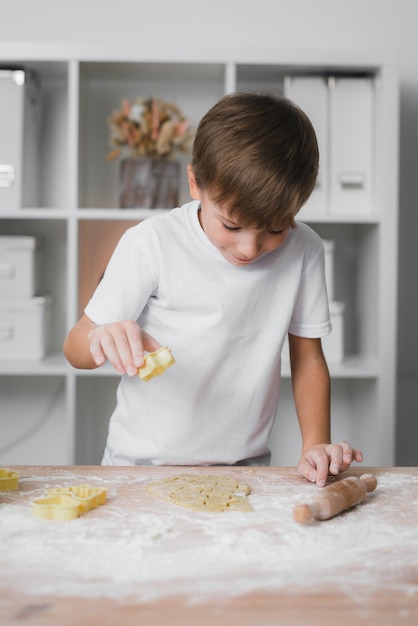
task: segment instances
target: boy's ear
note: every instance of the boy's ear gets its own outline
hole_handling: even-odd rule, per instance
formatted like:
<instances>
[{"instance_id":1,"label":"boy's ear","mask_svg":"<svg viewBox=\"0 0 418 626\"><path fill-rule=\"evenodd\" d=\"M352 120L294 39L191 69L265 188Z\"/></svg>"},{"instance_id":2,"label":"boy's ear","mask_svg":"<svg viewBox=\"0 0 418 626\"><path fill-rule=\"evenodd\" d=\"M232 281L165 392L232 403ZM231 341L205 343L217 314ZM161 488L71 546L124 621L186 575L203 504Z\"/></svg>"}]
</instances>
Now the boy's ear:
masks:
<instances>
[{"instance_id":1,"label":"boy's ear","mask_svg":"<svg viewBox=\"0 0 418 626\"><path fill-rule=\"evenodd\" d=\"M189 187L189 191L191 196L194 200L201 200L201 195L200 190L197 184L193 170L192 165L189 164L187 167L187 171Z\"/></svg>"}]
</instances>

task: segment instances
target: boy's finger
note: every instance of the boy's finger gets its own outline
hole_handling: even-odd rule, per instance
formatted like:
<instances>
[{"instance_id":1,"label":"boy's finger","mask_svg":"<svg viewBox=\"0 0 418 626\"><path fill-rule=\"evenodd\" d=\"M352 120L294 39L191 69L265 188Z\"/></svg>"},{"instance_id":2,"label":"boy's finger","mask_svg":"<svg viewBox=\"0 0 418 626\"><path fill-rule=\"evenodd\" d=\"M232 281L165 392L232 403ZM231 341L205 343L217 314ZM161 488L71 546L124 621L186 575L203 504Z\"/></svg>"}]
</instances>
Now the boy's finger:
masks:
<instances>
[{"instance_id":1,"label":"boy's finger","mask_svg":"<svg viewBox=\"0 0 418 626\"><path fill-rule=\"evenodd\" d=\"M149 352L153 352L158 350L164 346L154 339L150 334L145 331L142 331L142 339L144 344L144 348Z\"/></svg>"},{"instance_id":2,"label":"boy's finger","mask_svg":"<svg viewBox=\"0 0 418 626\"><path fill-rule=\"evenodd\" d=\"M312 457L312 460L315 465L316 469L316 479L315 481L318 487L324 487L327 481L328 474L329 468L329 459L327 454L323 451L322 453L316 454Z\"/></svg>"},{"instance_id":3,"label":"boy's finger","mask_svg":"<svg viewBox=\"0 0 418 626\"><path fill-rule=\"evenodd\" d=\"M342 457L345 464L351 464L352 461L354 457L353 456L353 452L354 452L349 442L345 441L341 441L339 445L341 447L342 451Z\"/></svg>"},{"instance_id":4,"label":"boy's finger","mask_svg":"<svg viewBox=\"0 0 418 626\"><path fill-rule=\"evenodd\" d=\"M142 366L144 362L144 347L141 334L140 332L136 333L130 337L130 346L133 362L136 368L138 368Z\"/></svg>"},{"instance_id":5,"label":"boy's finger","mask_svg":"<svg viewBox=\"0 0 418 626\"><path fill-rule=\"evenodd\" d=\"M361 451L356 449L354 450L353 451L355 461L360 462L364 461L363 460L363 455Z\"/></svg>"},{"instance_id":6,"label":"boy's finger","mask_svg":"<svg viewBox=\"0 0 418 626\"><path fill-rule=\"evenodd\" d=\"M340 473L344 458L342 447L339 445L330 445L328 451L330 456L329 469L330 473L334 475L338 475Z\"/></svg>"},{"instance_id":7,"label":"boy's finger","mask_svg":"<svg viewBox=\"0 0 418 626\"><path fill-rule=\"evenodd\" d=\"M307 461L301 461L298 466L298 470L302 476L311 482L316 482L317 474L317 473L316 469L311 466Z\"/></svg>"}]
</instances>

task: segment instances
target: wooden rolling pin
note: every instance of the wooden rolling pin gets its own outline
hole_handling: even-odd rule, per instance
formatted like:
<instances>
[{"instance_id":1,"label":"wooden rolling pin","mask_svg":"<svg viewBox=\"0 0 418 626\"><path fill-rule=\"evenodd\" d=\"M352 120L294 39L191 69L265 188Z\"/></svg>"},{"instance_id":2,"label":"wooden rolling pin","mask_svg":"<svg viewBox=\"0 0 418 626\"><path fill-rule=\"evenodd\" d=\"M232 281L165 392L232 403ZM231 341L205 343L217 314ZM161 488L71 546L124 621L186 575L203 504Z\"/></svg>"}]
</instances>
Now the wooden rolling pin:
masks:
<instances>
[{"instance_id":1,"label":"wooden rolling pin","mask_svg":"<svg viewBox=\"0 0 418 626\"><path fill-rule=\"evenodd\" d=\"M312 504L301 504L296 506L293 511L293 517L298 523L307 524L314 520L327 520L352 507L360 503L368 492L374 491L377 485L377 479L371 474L365 474L360 477L348 477L338 481L320 490L315 500Z\"/></svg>"}]
</instances>

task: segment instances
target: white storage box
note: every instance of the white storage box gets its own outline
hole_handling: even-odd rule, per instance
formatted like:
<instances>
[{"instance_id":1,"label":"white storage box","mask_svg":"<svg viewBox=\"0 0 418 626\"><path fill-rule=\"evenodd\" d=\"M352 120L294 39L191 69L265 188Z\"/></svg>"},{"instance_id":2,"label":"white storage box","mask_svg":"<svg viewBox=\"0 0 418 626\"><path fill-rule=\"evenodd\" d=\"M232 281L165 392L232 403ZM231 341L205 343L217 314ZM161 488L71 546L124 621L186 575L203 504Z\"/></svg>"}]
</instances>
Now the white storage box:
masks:
<instances>
[{"instance_id":1,"label":"white storage box","mask_svg":"<svg viewBox=\"0 0 418 626\"><path fill-rule=\"evenodd\" d=\"M26 300L7 301L0 299L0 360L41 360L46 353L48 348L49 327L48 322L50 306L50 298L41 296Z\"/></svg>"},{"instance_id":2,"label":"white storage box","mask_svg":"<svg viewBox=\"0 0 418 626\"><path fill-rule=\"evenodd\" d=\"M325 277L327 289L328 297L329 301L333 301L334 295L334 256L335 242L332 240L325 240L324 238L323 242L324 246L325 266Z\"/></svg>"},{"instance_id":3,"label":"white storage box","mask_svg":"<svg viewBox=\"0 0 418 626\"><path fill-rule=\"evenodd\" d=\"M345 302L332 301L329 303L332 326L332 332L322 339L323 351L328 362L341 362L344 357L344 318Z\"/></svg>"},{"instance_id":4,"label":"white storage box","mask_svg":"<svg viewBox=\"0 0 418 626\"><path fill-rule=\"evenodd\" d=\"M322 338L322 344L325 357L328 362L341 362L344 357L344 315L345 305L343 302L331 301L329 304L332 327L332 332L327 336ZM286 337L282 352L282 362L288 364L290 360L289 355L289 349L288 338Z\"/></svg>"},{"instance_id":5,"label":"white storage box","mask_svg":"<svg viewBox=\"0 0 418 626\"><path fill-rule=\"evenodd\" d=\"M37 292L37 286L38 271L36 253L39 244L39 240L32 236L21 236L5 235L0 237L0 298L22 299L32 298Z\"/></svg>"},{"instance_id":6,"label":"white storage box","mask_svg":"<svg viewBox=\"0 0 418 626\"><path fill-rule=\"evenodd\" d=\"M320 165L316 188L300 212L301 219L319 214L370 214L373 208L374 138L375 105L374 98L374 80L369 77L327 76L295 76L285 77L284 84L285 95L295 102L306 112L314 127L317 137L320 156Z\"/></svg>"},{"instance_id":7,"label":"white storage box","mask_svg":"<svg viewBox=\"0 0 418 626\"><path fill-rule=\"evenodd\" d=\"M23 206L38 206L38 182L39 144L38 139L40 123L39 116L40 108L39 104L40 92L36 76L31 70L11 68L13 69L0 69L0 99L1 105L0 128L0 209L9 210L19 209Z\"/></svg>"},{"instance_id":8,"label":"white storage box","mask_svg":"<svg viewBox=\"0 0 418 626\"><path fill-rule=\"evenodd\" d=\"M373 163L373 131L375 118L374 111L374 84L372 78L348 78L336 77L334 86L331 90L331 114L330 118L331 130L330 188L331 192L330 203L330 213L335 214L368 214L372 212Z\"/></svg>"},{"instance_id":9,"label":"white storage box","mask_svg":"<svg viewBox=\"0 0 418 626\"><path fill-rule=\"evenodd\" d=\"M318 175L315 187L312 194L300 211L301 219L314 215L325 215L328 210L328 138L329 132L328 128L329 102L329 93L327 76L286 76L284 80L284 90L285 96L297 104L308 116L314 128L316 134L320 156L320 162Z\"/></svg>"}]
</instances>

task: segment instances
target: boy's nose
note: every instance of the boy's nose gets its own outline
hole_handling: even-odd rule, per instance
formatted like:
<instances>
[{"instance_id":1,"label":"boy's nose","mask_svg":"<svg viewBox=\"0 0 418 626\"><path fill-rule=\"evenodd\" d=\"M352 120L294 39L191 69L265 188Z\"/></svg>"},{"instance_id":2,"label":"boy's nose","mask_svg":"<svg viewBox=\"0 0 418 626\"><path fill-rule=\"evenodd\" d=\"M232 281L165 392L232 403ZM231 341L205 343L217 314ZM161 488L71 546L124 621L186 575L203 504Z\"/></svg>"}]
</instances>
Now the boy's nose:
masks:
<instances>
[{"instance_id":1,"label":"boy's nose","mask_svg":"<svg viewBox=\"0 0 418 626\"><path fill-rule=\"evenodd\" d=\"M246 234L246 235L241 238L237 247L237 250L241 258L250 259L255 257L259 254L260 250L260 242L256 236Z\"/></svg>"}]
</instances>

